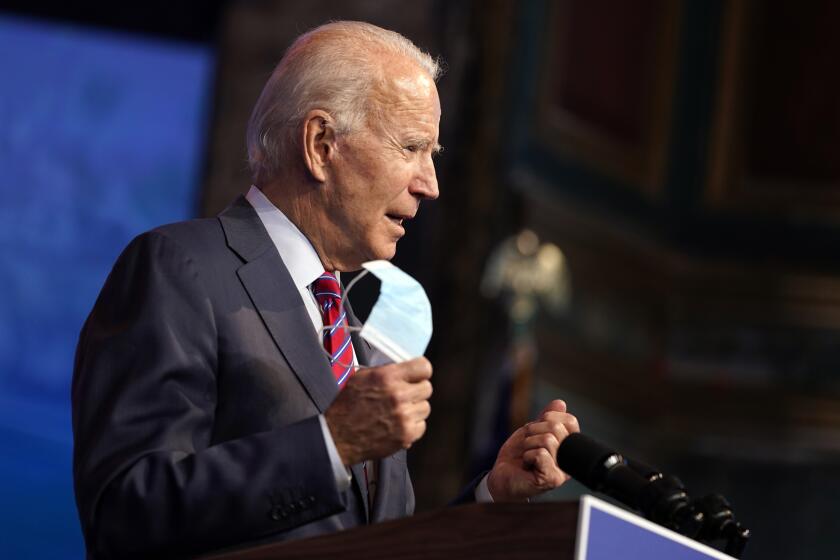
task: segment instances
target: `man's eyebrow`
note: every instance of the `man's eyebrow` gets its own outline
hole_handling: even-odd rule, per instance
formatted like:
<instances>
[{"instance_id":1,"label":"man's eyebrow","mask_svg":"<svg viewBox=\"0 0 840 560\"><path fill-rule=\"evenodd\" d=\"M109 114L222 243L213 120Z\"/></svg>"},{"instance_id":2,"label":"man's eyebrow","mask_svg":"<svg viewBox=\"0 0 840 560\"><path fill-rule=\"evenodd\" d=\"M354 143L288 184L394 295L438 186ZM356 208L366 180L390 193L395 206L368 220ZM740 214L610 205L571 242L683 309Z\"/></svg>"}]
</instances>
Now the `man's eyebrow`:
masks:
<instances>
[{"instance_id":1,"label":"man's eyebrow","mask_svg":"<svg viewBox=\"0 0 840 560\"><path fill-rule=\"evenodd\" d=\"M435 155L440 154L444 150L443 146L426 138L417 138L408 141L408 144L414 145L424 151L428 149Z\"/></svg>"}]
</instances>

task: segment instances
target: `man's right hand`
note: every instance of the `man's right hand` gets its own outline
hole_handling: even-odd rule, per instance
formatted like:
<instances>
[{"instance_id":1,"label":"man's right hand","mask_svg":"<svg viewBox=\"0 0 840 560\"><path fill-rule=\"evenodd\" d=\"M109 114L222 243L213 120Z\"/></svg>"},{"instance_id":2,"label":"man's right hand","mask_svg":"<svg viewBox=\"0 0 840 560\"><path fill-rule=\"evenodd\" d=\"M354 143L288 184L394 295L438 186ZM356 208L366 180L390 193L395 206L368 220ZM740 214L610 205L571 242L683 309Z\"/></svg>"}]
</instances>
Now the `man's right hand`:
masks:
<instances>
[{"instance_id":1,"label":"man's right hand","mask_svg":"<svg viewBox=\"0 0 840 560\"><path fill-rule=\"evenodd\" d=\"M409 361L377 367L360 369L351 376L335 400L325 413L325 418L339 454L345 465L384 458L402 449L407 449L425 433L426 419L430 413L429 399L432 393L431 377L432 373L431 363L423 356Z\"/></svg>"}]
</instances>

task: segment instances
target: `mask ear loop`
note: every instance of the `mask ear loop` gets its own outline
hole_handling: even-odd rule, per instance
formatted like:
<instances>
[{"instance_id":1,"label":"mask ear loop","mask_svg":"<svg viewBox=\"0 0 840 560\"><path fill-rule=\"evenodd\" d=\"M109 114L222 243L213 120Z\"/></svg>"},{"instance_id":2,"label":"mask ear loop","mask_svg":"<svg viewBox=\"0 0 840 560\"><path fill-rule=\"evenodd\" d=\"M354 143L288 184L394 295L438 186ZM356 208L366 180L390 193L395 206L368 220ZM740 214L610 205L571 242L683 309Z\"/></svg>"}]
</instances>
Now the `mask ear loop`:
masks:
<instances>
[{"instance_id":1,"label":"mask ear loop","mask_svg":"<svg viewBox=\"0 0 840 560\"><path fill-rule=\"evenodd\" d=\"M363 269L347 286L343 291L343 295L339 303L339 318L345 315L345 302L347 299L350 291L358 281L369 273L368 269ZM349 334L356 332L361 331L363 327L354 326L350 326L347 320L343 326L337 324L325 325L319 329L319 335L322 341L326 330L329 330L329 334L333 333L335 329L341 327ZM357 370L367 366L362 364L354 365L354 369ZM342 362L337 362L342 366L346 368L350 364L346 364Z\"/></svg>"}]
</instances>

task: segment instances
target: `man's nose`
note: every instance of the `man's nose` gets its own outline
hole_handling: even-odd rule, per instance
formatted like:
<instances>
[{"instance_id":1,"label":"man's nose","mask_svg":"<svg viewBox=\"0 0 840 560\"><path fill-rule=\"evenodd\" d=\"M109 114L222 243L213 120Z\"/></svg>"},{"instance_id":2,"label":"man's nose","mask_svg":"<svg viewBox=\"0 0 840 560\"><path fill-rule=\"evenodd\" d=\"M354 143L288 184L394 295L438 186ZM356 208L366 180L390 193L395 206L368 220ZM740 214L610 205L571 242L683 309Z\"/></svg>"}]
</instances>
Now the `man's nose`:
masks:
<instances>
[{"instance_id":1,"label":"man's nose","mask_svg":"<svg viewBox=\"0 0 840 560\"><path fill-rule=\"evenodd\" d=\"M413 187L411 193L424 199L433 200L438 198L439 194L437 178L433 161L429 158L418 178L412 183Z\"/></svg>"}]
</instances>

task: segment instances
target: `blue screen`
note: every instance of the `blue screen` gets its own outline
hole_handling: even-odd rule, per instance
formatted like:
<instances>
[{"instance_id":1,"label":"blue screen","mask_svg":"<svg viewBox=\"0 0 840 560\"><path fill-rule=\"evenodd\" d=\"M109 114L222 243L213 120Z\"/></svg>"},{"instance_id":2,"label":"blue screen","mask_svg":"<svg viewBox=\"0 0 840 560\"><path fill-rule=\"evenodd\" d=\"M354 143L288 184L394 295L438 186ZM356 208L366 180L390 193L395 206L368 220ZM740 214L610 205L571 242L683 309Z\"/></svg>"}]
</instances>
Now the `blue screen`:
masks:
<instances>
[{"instance_id":1,"label":"blue screen","mask_svg":"<svg viewBox=\"0 0 840 560\"><path fill-rule=\"evenodd\" d=\"M692 548L674 539L652 531L593 506L590 511L588 534L583 537L587 539L586 557L579 560L695 560L713 560L723 555L715 551L713 555L697 548Z\"/></svg>"},{"instance_id":2,"label":"blue screen","mask_svg":"<svg viewBox=\"0 0 840 560\"><path fill-rule=\"evenodd\" d=\"M84 549L73 499L69 394L75 345L81 327L117 255L133 236L157 225L187 218L195 214L215 53L208 47L0 16L0 286L0 504L0 558L84 558Z\"/></svg>"}]
</instances>

